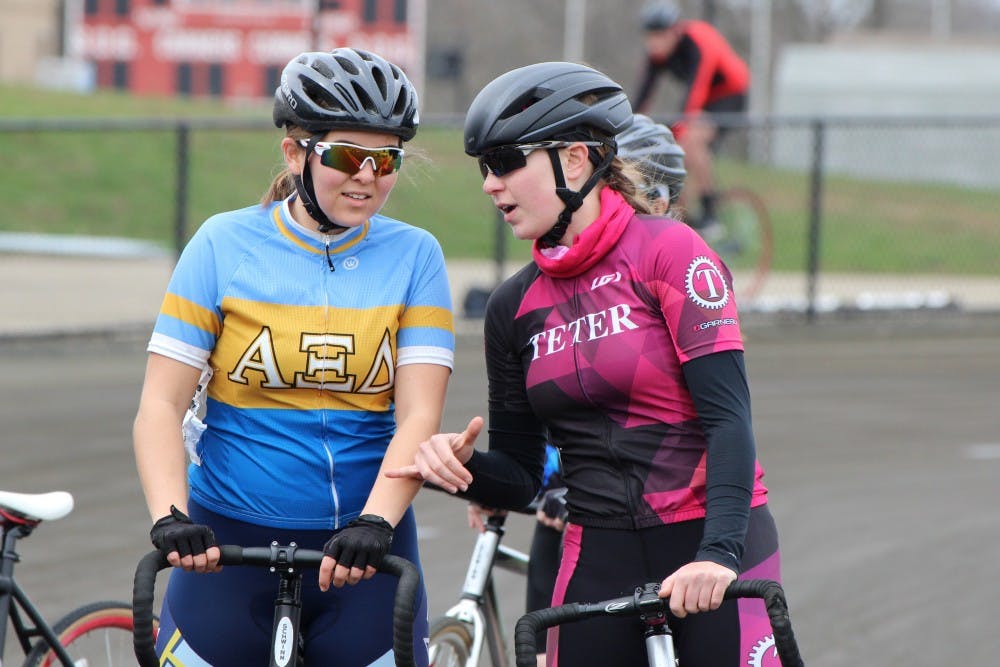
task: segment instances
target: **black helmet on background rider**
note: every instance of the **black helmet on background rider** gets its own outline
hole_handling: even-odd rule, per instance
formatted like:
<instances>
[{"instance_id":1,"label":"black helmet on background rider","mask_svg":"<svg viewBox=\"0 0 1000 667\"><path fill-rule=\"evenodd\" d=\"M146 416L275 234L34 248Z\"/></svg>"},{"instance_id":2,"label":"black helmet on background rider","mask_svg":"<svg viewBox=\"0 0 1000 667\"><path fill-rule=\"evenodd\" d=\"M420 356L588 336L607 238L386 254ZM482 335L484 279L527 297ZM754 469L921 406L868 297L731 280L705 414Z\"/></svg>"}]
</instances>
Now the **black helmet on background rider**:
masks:
<instances>
[{"instance_id":1,"label":"black helmet on background rider","mask_svg":"<svg viewBox=\"0 0 1000 667\"><path fill-rule=\"evenodd\" d=\"M567 62L545 62L518 68L496 78L479 92L468 109L464 129L464 147L467 154L478 157L502 147L549 142L553 143L540 147L547 149L556 179L556 192L566 205L554 226L541 240L553 246L563 235L571 217L614 159L616 152L615 136L631 124L633 114L627 96L621 86L600 72L584 65ZM595 165L594 172L579 192L567 189L557 149L578 140L590 143L590 159Z\"/></svg>"},{"instance_id":2,"label":"black helmet on background rider","mask_svg":"<svg viewBox=\"0 0 1000 667\"><path fill-rule=\"evenodd\" d=\"M657 190L659 186L665 186L668 191L667 196L671 204L676 202L683 187L687 172L684 163L684 151L676 141L672 132L668 126L654 121L648 116L635 113L633 125L617 136L619 158L636 162L654 196L662 196Z\"/></svg>"},{"instance_id":3,"label":"black helmet on background rider","mask_svg":"<svg viewBox=\"0 0 1000 667\"><path fill-rule=\"evenodd\" d=\"M307 157L318 143L329 130L357 130L394 135L405 141L412 139L419 124L418 99L415 88L400 68L375 53L345 47L326 52L305 52L291 60L282 71L280 84L276 90L272 116L276 127L297 126L314 134L306 146ZM317 204L307 159L301 176L295 176L296 191L307 211L320 225L321 233L343 227L329 220Z\"/></svg>"},{"instance_id":4,"label":"black helmet on background rider","mask_svg":"<svg viewBox=\"0 0 1000 667\"><path fill-rule=\"evenodd\" d=\"M671 27L677 23L680 18L680 10L673 2L651 2L642 9L640 19L643 30L650 32L664 30Z\"/></svg>"}]
</instances>

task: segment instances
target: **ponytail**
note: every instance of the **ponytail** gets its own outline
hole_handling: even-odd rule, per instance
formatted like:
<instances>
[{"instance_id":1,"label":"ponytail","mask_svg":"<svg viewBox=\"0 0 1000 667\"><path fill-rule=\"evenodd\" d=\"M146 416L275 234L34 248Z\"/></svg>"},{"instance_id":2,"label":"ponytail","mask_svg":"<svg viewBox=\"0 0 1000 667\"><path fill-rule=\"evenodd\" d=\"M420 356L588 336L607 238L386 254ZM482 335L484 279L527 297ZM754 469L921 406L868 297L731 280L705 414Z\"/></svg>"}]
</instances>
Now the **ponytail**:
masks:
<instances>
[{"instance_id":1,"label":"ponytail","mask_svg":"<svg viewBox=\"0 0 1000 667\"><path fill-rule=\"evenodd\" d=\"M293 176L291 172L287 167L283 167L279 173L275 176L267 190L261 199L261 204L265 206L273 202L280 201L285 199L295 192L295 186ZM291 124L286 124L286 136L295 140L297 144L301 140L307 140L312 136L309 132Z\"/></svg>"},{"instance_id":2,"label":"ponytail","mask_svg":"<svg viewBox=\"0 0 1000 667\"><path fill-rule=\"evenodd\" d=\"M632 164L616 156L603 175L604 180L607 186L621 194L628 204L639 214L648 214L652 212L650 202L636 183L644 183L642 176Z\"/></svg>"}]
</instances>

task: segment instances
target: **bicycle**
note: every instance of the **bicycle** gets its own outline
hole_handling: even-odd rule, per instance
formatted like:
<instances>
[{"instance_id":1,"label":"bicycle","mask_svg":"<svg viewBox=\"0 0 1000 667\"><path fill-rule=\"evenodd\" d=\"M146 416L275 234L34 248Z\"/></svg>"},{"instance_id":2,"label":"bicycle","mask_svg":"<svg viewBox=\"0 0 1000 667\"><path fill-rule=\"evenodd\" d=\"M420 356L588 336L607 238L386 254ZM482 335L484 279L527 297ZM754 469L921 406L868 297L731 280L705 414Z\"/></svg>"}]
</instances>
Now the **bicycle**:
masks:
<instances>
[{"instance_id":1,"label":"bicycle","mask_svg":"<svg viewBox=\"0 0 1000 667\"><path fill-rule=\"evenodd\" d=\"M70 493L63 491L30 494L0 491L0 534L3 538L3 550L0 562L0 658L5 650L8 619L25 657L24 667L48 667L55 664L64 667L92 667L96 665L132 665L131 642L133 630L133 612L130 604L116 601L99 601L81 606L69 612L51 626L15 580L13 570L20 557L16 550L17 541L29 535L43 522L65 518L74 508L74 499Z\"/></svg>"},{"instance_id":2,"label":"bicycle","mask_svg":"<svg viewBox=\"0 0 1000 667\"><path fill-rule=\"evenodd\" d=\"M656 582L637 587L632 597L621 597L594 603L572 603L529 612L518 620L515 630L516 667L534 667L536 663L535 633L549 627L599 616L637 616L645 627L644 635L649 667L674 667L680 664L675 656L669 621L669 600L658 598L660 583ZM749 579L734 581L726 590L725 599L742 598L760 598L764 600L773 632L773 648L782 667L804 667L790 622L783 589L777 582L763 579ZM770 645L761 645L760 658Z\"/></svg>"},{"instance_id":3,"label":"bicycle","mask_svg":"<svg viewBox=\"0 0 1000 667\"><path fill-rule=\"evenodd\" d=\"M696 228L734 274L734 279L738 284L738 294L741 298L751 300L759 294L771 269L773 257L773 232L768 210L760 196L748 189L741 187L728 187L719 192L716 205L716 219L718 224L704 230Z\"/></svg>"},{"instance_id":4,"label":"bicycle","mask_svg":"<svg viewBox=\"0 0 1000 667\"><path fill-rule=\"evenodd\" d=\"M430 663L432 667L473 667L478 666L485 644L494 667L507 667L510 663L510 656L502 623L492 574L494 566L523 575L527 575L528 555L500 543L504 534L505 515L491 515L486 519L485 528L477 537L468 566L459 601L442 615L431 621L429 636Z\"/></svg>"},{"instance_id":5,"label":"bicycle","mask_svg":"<svg viewBox=\"0 0 1000 667\"><path fill-rule=\"evenodd\" d=\"M301 600L301 568L319 567L324 555L322 551L297 548L297 544L281 545L275 542L267 547L242 547L238 545L222 545L220 564L227 566L250 566L265 567L278 576L278 592L275 599L269 667L296 667L304 663L303 639L299 631ZM171 566L159 550L154 550L143 556L136 569L133 589L134 633L132 640L135 658L141 667L158 667L159 661L155 651L156 634L153 612L156 573ZM393 610L393 651L397 667L415 666L412 641L416 599L420 588L420 575L415 565L403 558L387 555L380 564L379 573L392 574L399 578Z\"/></svg>"}]
</instances>

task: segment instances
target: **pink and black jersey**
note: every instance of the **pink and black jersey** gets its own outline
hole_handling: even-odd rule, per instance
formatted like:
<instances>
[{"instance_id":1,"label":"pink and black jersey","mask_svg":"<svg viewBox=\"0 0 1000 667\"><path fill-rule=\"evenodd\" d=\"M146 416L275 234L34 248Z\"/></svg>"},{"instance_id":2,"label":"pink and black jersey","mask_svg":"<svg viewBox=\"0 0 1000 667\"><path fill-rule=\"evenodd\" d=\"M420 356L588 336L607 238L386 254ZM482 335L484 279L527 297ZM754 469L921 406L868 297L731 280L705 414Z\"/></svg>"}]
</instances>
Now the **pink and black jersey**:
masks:
<instances>
[{"instance_id":1,"label":"pink and black jersey","mask_svg":"<svg viewBox=\"0 0 1000 667\"><path fill-rule=\"evenodd\" d=\"M602 217L581 234L572 248L560 258L536 251L536 260L500 286L491 297L486 323L486 347L491 415L521 415L545 426L549 440L561 450L571 522L590 527L640 528L705 517L707 440L684 378L682 364L706 355L743 349L731 276L723 262L689 226L672 219L636 215L619 194L605 187L601 195ZM755 462L751 506L761 505L767 499L760 466Z\"/></svg>"}]
</instances>

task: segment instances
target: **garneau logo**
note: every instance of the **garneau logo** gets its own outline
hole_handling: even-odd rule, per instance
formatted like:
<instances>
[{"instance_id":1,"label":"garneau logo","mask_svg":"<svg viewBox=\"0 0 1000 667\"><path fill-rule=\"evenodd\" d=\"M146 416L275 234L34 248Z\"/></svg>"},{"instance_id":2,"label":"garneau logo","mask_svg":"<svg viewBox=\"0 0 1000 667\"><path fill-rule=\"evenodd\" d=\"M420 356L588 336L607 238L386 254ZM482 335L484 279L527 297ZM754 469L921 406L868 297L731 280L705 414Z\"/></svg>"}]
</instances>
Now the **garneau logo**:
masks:
<instances>
[{"instance_id":1,"label":"garneau logo","mask_svg":"<svg viewBox=\"0 0 1000 667\"><path fill-rule=\"evenodd\" d=\"M692 326L691 330L696 332L699 331L703 331L715 327L729 325L736 325L738 321L734 318L721 318L699 323Z\"/></svg>"},{"instance_id":2,"label":"garneau logo","mask_svg":"<svg viewBox=\"0 0 1000 667\"><path fill-rule=\"evenodd\" d=\"M532 336L529 341L533 349L532 360L560 352L582 341L591 341L639 328L629 317L631 310L627 304L619 304L608 309L585 315L571 322L553 327Z\"/></svg>"}]
</instances>

